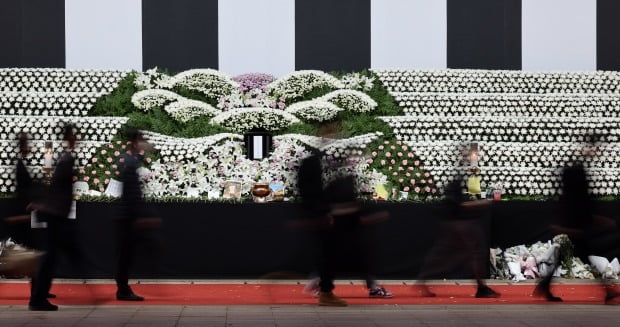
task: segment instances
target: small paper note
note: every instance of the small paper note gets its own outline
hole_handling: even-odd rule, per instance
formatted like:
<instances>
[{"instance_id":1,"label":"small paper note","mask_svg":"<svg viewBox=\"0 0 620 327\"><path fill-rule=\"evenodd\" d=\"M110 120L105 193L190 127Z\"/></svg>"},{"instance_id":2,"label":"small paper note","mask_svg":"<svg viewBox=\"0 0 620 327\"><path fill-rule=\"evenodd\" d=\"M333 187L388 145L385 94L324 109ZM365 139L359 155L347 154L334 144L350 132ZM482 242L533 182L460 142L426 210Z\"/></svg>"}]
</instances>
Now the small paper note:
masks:
<instances>
[{"instance_id":1,"label":"small paper note","mask_svg":"<svg viewBox=\"0 0 620 327\"><path fill-rule=\"evenodd\" d=\"M114 197L120 197L122 196L123 188L123 183L117 180L113 179L111 179L105 192L106 195Z\"/></svg>"}]
</instances>

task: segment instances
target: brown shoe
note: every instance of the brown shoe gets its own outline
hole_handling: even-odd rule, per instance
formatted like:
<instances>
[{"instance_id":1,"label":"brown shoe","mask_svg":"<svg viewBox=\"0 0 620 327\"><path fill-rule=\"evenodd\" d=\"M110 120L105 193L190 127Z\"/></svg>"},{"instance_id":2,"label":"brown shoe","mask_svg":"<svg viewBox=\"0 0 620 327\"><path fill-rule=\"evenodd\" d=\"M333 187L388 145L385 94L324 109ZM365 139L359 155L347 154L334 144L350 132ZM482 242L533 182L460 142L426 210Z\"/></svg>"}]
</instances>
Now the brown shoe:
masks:
<instances>
[{"instance_id":1,"label":"brown shoe","mask_svg":"<svg viewBox=\"0 0 620 327\"><path fill-rule=\"evenodd\" d=\"M319 297L319 306L332 306L343 307L348 306L348 303L340 298L333 294L333 292L320 292Z\"/></svg>"}]
</instances>

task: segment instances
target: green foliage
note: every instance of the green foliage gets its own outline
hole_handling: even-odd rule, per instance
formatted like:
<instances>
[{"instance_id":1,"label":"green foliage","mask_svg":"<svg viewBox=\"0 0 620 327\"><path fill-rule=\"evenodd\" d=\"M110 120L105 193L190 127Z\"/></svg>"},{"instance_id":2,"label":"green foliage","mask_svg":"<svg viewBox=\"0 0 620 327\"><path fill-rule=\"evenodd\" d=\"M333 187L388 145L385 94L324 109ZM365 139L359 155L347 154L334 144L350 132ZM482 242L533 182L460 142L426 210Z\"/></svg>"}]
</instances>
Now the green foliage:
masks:
<instances>
[{"instance_id":1,"label":"green foliage","mask_svg":"<svg viewBox=\"0 0 620 327\"><path fill-rule=\"evenodd\" d=\"M106 96L99 98L98 100L89 114L92 116L126 116L130 113L139 110L132 104L131 99L132 95L138 91L134 84L134 81L138 73L134 71L130 73L127 77L120 81L118 87L113 92Z\"/></svg>"},{"instance_id":2,"label":"green foliage","mask_svg":"<svg viewBox=\"0 0 620 327\"><path fill-rule=\"evenodd\" d=\"M210 118L206 117L198 117L186 123L179 122L173 119L161 108L154 108L147 112L139 111L133 112L127 115L129 117L128 126L172 136L190 138L205 136L228 132L229 130L219 126L209 124Z\"/></svg>"},{"instance_id":3,"label":"green foliage","mask_svg":"<svg viewBox=\"0 0 620 327\"><path fill-rule=\"evenodd\" d=\"M147 112L137 109L131 102L131 96L138 91L134 84L137 73L133 72L120 82L118 87L110 94L98 100L90 114L94 116L125 116L129 118L127 125L133 127L172 136L189 138L206 136L230 131L225 128L209 124L209 118L203 117L196 118L186 123L182 123L173 119L161 108L155 108ZM401 115L402 111L393 98L381 84L377 77L371 72L366 70L359 73L369 77L375 77L375 86L367 93L378 103L378 107L375 111L368 113L355 113L347 111L341 112L333 122L340 128L343 137L348 137L380 131L384 134L381 140L393 139L393 131L388 125L376 118L380 116ZM297 123L277 133L281 134L294 133L312 135L317 135L321 123ZM217 100L208 98L199 92L184 87L180 87L173 90L180 95L192 99L203 101L215 106L217 105ZM324 95L334 90L327 88L316 88L297 101L310 100ZM346 72L335 72L331 74L339 78L343 76Z\"/></svg>"}]
</instances>

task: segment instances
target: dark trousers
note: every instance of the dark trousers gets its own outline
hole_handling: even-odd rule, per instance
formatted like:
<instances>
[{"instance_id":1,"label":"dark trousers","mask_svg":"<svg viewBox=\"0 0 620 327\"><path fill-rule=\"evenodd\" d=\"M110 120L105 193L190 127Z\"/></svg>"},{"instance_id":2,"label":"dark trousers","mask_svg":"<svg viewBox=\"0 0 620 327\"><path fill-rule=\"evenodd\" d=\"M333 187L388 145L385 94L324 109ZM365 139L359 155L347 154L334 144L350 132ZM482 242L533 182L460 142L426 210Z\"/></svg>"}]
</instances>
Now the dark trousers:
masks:
<instances>
[{"instance_id":1,"label":"dark trousers","mask_svg":"<svg viewBox=\"0 0 620 327\"><path fill-rule=\"evenodd\" d=\"M37 276L33 280L30 302L35 304L46 301L52 285L53 276L56 266L57 257L63 236L63 230L62 226L63 222L60 218L40 213L39 214L40 219L47 222L46 237L44 244L44 250L45 252L42 258Z\"/></svg>"},{"instance_id":2,"label":"dark trousers","mask_svg":"<svg viewBox=\"0 0 620 327\"><path fill-rule=\"evenodd\" d=\"M335 257L334 252L335 240L333 230L325 230L320 232L319 237L320 244L319 263L318 268L320 281L319 286L321 292L331 292L334 288L334 277Z\"/></svg>"},{"instance_id":3,"label":"dark trousers","mask_svg":"<svg viewBox=\"0 0 620 327\"><path fill-rule=\"evenodd\" d=\"M377 285L376 281L370 273L370 265L368 261L368 255L362 238L360 225L348 225L340 226L336 224L333 229L322 231L320 236L321 244L321 263L319 267L320 286L321 292L331 292L334 288L335 270L344 271L358 275L363 275L366 281L367 289L374 289Z\"/></svg>"},{"instance_id":4,"label":"dark trousers","mask_svg":"<svg viewBox=\"0 0 620 327\"><path fill-rule=\"evenodd\" d=\"M135 247L134 219L122 219L117 222L117 267L115 275L116 284L119 292L129 292L130 288L128 283L129 275L129 269L133 263L134 249Z\"/></svg>"},{"instance_id":5,"label":"dark trousers","mask_svg":"<svg viewBox=\"0 0 620 327\"><path fill-rule=\"evenodd\" d=\"M466 219L462 220L448 220L441 223L438 237L433 246L427 255L417 279L422 281L431 278L439 278L441 273L445 273L450 271L465 263L468 267L479 285L483 284L483 279L485 275L485 266L488 265L488 248L485 244L485 236L480 221L473 219Z\"/></svg>"}]
</instances>

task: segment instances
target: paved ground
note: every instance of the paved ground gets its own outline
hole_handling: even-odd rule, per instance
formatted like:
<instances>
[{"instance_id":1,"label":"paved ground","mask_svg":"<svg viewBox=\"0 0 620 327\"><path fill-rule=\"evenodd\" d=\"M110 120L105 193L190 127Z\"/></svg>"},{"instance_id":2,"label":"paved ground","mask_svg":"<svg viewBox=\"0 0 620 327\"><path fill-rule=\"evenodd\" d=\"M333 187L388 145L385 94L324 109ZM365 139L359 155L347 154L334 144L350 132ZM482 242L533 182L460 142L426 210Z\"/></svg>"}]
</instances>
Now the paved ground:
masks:
<instances>
[{"instance_id":1,"label":"paved ground","mask_svg":"<svg viewBox=\"0 0 620 327\"><path fill-rule=\"evenodd\" d=\"M473 305L439 306L397 306L393 305L375 306L353 306L345 308L326 308L308 305L302 306L103 306L99 307L85 306L63 306L60 311L43 313L29 312L25 306L0 306L0 327L17 326L172 326L342 326L499 326L503 327L524 326L550 327L555 326L620 326L620 308L616 306L592 305L553 305L497 305L491 306Z\"/></svg>"}]
</instances>

